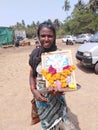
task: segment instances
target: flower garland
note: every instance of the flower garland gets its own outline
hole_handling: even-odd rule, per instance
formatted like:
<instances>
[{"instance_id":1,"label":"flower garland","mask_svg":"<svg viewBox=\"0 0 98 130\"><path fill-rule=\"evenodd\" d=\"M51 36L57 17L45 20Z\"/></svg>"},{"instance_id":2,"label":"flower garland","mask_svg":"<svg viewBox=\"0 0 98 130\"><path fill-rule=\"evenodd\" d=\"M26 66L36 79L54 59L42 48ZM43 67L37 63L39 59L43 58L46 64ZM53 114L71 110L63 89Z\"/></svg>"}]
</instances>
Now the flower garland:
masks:
<instances>
[{"instance_id":1,"label":"flower garland","mask_svg":"<svg viewBox=\"0 0 98 130\"><path fill-rule=\"evenodd\" d=\"M42 70L42 74L48 82L48 86L57 87L58 89L65 88L68 86L69 88L74 89L76 88L76 85L69 83L68 84L68 80L67 82L69 76L70 76L73 71L74 69L75 71L76 66L74 65L68 65L64 67L63 68L62 72L56 72L58 71L54 68L53 67L51 64L47 70L45 69Z\"/></svg>"}]
</instances>

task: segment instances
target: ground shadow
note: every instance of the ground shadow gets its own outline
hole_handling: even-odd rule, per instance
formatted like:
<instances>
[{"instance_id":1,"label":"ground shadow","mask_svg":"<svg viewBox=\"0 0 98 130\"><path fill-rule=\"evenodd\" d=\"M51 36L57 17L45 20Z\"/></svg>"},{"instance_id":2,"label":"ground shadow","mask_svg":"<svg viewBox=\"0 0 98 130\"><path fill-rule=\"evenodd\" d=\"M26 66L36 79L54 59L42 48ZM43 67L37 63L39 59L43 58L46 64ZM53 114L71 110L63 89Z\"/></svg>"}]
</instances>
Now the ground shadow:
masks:
<instances>
[{"instance_id":1,"label":"ground shadow","mask_svg":"<svg viewBox=\"0 0 98 130\"><path fill-rule=\"evenodd\" d=\"M88 68L82 65L77 63L78 64L76 64L79 69L86 73L89 73L93 74L94 73L94 69L92 68Z\"/></svg>"},{"instance_id":2,"label":"ground shadow","mask_svg":"<svg viewBox=\"0 0 98 130\"><path fill-rule=\"evenodd\" d=\"M69 118L76 128L76 130L81 130L79 126L79 124L78 119L76 115L72 113L69 107L67 107L68 116Z\"/></svg>"}]
</instances>

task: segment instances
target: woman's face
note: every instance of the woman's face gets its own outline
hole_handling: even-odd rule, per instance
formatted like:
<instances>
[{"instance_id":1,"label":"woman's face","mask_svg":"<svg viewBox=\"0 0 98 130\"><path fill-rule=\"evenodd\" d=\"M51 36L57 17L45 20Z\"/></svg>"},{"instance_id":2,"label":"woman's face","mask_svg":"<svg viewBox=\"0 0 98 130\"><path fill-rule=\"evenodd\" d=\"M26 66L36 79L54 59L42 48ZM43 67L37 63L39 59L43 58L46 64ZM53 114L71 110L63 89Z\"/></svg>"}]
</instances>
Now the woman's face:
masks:
<instances>
[{"instance_id":1,"label":"woman's face","mask_svg":"<svg viewBox=\"0 0 98 130\"><path fill-rule=\"evenodd\" d=\"M41 45L45 48L49 48L53 45L51 44L54 44L54 34L52 30L48 28L44 27L40 30L39 34L40 34L39 38Z\"/></svg>"}]
</instances>

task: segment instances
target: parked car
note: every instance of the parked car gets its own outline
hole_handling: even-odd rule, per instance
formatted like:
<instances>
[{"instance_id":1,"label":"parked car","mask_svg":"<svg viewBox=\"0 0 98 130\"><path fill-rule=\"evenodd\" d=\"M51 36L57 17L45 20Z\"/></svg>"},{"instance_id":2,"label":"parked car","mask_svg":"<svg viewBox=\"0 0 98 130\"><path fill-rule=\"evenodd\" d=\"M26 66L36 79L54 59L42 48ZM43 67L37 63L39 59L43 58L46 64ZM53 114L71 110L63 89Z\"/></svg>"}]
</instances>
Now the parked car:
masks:
<instances>
[{"instance_id":1,"label":"parked car","mask_svg":"<svg viewBox=\"0 0 98 130\"><path fill-rule=\"evenodd\" d=\"M90 68L94 68L95 73L98 74L98 32L96 32L92 38L91 37L90 41L85 43L78 47L76 54L76 59L85 66Z\"/></svg>"},{"instance_id":2,"label":"parked car","mask_svg":"<svg viewBox=\"0 0 98 130\"><path fill-rule=\"evenodd\" d=\"M78 35L75 41L77 43L82 43L86 42L90 40L92 36L91 34L81 34L79 35Z\"/></svg>"},{"instance_id":3,"label":"parked car","mask_svg":"<svg viewBox=\"0 0 98 130\"><path fill-rule=\"evenodd\" d=\"M62 37L62 42L68 44L66 45L71 44L73 45L74 44L76 39L75 40L75 36L70 35L66 35L63 39Z\"/></svg>"}]
</instances>

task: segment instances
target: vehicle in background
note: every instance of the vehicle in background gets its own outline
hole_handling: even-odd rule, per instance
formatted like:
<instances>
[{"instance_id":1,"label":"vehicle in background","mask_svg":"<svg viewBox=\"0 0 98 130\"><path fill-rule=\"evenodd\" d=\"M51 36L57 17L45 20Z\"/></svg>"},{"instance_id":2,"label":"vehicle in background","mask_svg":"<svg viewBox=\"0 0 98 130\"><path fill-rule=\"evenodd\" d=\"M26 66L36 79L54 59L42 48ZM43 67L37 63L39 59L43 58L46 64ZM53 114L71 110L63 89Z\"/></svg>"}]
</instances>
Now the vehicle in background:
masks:
<instances>
[{"instance_id":1,"label":"vehicle in background","mask_svg":"<svg viewBox=\"0 0 98 130\"><path fill-rule=\"evenodd\" d=\"M77 50L76 55L76 59L85 66L90 68L94 68L95 73L98 74L98 32L96 32L92 37L89 42L86 42L80 46L79 47Z\"/></svg>"},{"instance_id":2,"label":"vehicle in background","mask_svg":"<svg viewBox=\"0 0 98 130\"><path fill-rule=\"evenodd\" d=\"M17 40L18 37L19 40L19 37L25 39L26 38L26 34L25 30L14 30L14 36Z\"/></svg>"},{"instance_id":3,"label":"vehicle in background","mask_svg":"<svg viewBox=\"0 0 98 130\"><path fill-rule=\"evenodd\" d=\"M70 44L74 45L72 44L75 44L76 37L72 35L67 35L63 37L62 40L63 43L66 43L66 45Z\"/></svg>"},{"instance_id":4,"label":"vehicle in background","mask_svg":"<svg viewBox=\"0 0 98 130\"><path fill-rule=\"evenodd\" d=\"M92 35L90 34L81 34L77 36L75 42L78 43L82 43L87 42L91 39Z\"/></svg>"}]
</instances>

